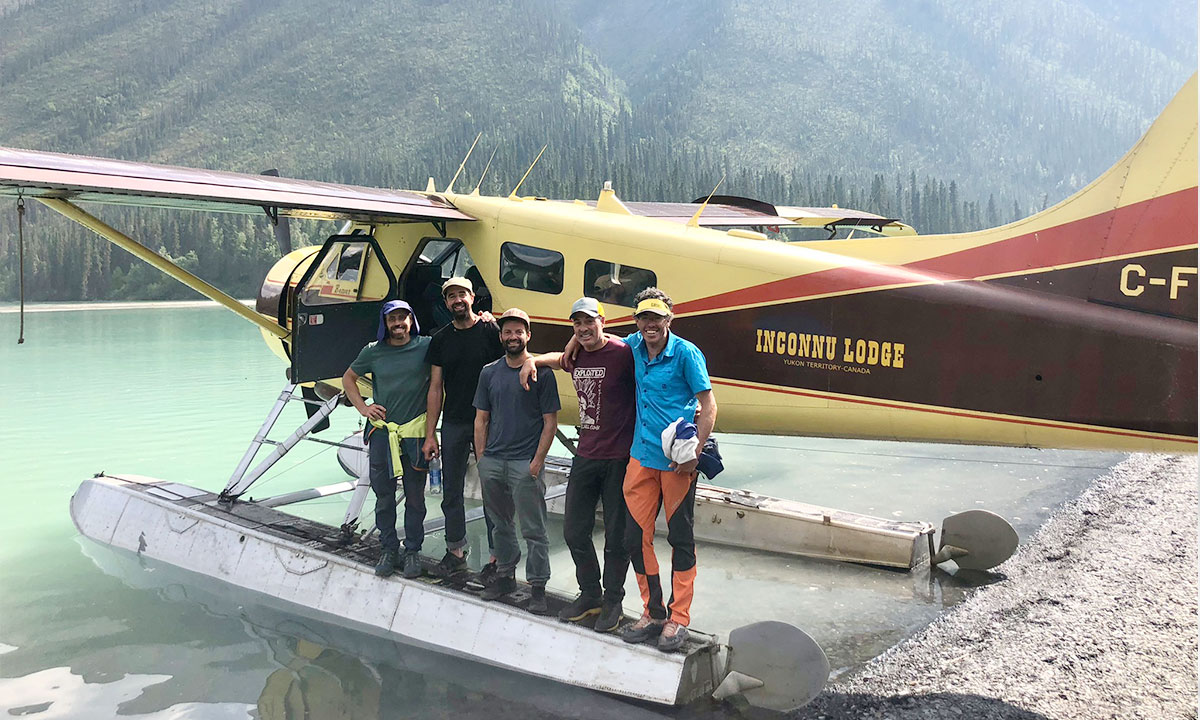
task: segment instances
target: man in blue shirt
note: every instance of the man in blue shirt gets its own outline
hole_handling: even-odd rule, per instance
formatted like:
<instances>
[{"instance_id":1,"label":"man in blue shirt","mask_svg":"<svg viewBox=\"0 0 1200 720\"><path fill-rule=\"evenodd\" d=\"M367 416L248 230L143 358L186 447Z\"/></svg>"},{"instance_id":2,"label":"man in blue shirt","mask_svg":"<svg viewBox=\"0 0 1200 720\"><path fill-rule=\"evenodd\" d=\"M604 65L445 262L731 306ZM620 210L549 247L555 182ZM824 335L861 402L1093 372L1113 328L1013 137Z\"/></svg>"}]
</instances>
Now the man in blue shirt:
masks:
<instances>
[{"instance_id":1,"label":"man in blue shirt","mask_svg":"<svg viewBox=\"0 0 1200 720\"><path fill-rule=\"evenodd\" d=\"M670 332L673 303L666 293L652 286L637 294L634 316L639 331L624 339L633 352L636 387L637 423L624 482L624 494L629 513L626 525L626 542L645 606L642 617L623 632L623 639L634 644L658 637L658 649L672 652L686 643L695 574L694 510L699 452L714 427L717 409L703 354L694 344ZM664 453L662 434L667 427L678 420L696 421L698 441L695 458L678 463ZM669 544L672 548L671 598L664 608L657 560L653 548L656 517L661 506L666 514Z\"/></svg>"}]
</instances>

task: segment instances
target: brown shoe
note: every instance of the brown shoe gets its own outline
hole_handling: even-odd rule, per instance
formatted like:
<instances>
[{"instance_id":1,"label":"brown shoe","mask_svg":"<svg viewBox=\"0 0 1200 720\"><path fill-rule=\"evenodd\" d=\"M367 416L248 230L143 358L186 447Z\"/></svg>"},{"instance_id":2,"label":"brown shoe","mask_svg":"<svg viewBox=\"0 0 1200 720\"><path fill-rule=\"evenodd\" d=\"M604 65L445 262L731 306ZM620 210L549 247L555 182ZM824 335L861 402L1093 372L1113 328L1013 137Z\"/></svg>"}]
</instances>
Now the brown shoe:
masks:
<instances>
[{"instance_id":1,"label":"brown shoe","mask_svg":"<svg viewBox=\"0 0 1200 720\"><path fill-rule=\"evenodd\" d=\"M628 643L642 643L656 637L662 632L665 621L653 619L648 613L644 613L640 619L625 629L621 634L623 640Z\"/></svg>"}]
</instances>

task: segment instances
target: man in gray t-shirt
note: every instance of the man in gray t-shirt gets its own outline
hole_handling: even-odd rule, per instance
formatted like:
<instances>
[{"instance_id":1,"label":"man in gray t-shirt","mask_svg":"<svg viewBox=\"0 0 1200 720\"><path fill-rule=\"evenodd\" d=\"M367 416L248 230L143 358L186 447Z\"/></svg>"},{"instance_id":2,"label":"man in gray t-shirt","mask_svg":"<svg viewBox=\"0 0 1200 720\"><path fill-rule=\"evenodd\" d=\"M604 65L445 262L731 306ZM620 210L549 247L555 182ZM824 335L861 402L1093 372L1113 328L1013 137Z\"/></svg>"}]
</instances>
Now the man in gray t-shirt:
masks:
<instances>
[{"instance_id":1,"label":"man in gray t-shirt","mask_svg":"<svg viewBox=\"0 0 1200 720\"><path fill-rule=\"evenodd\" d=\"M499 318L500 337L506 356L486 366L481 371L473 405L477 409L474 429L476 453L485 509L495 526L493 537L497 562L497 574L480 595L483 600L494 600L516 590L515 567L521 556L514 517L519 519L528 552L526 563L526 579L533 588L527 610L537 614L548 613L544 588L550 576L549 543L545 528L546 508L545 502L544 463L557 428L557 413L561 407L553 372L542 372L527 393L521 386L519 373L528 355L526 347L530 335L528 315L513 307Z\"/></svg>"}]
</instances>

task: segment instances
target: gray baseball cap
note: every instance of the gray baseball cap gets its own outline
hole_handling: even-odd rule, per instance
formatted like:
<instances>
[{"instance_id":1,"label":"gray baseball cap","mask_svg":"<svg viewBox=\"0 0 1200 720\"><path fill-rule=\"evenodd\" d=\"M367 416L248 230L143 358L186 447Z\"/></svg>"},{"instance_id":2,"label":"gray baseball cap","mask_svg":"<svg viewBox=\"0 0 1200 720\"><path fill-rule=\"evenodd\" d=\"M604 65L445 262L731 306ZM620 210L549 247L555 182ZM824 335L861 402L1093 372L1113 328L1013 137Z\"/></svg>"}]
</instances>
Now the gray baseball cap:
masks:
<instances>
[{"instance_id":1,"label":"gray baseball cap","mask_svg":"<svg viewBox=\"0 0 1200 720\"><path fill-rule=\"evenodd\" d=\"M595 298L587 297L582 297L573 303L570 312L569 317L573 317L577 312L582 312L592 317L605 317L605 312L603 307Z\"/></svg>"}]
</instances>

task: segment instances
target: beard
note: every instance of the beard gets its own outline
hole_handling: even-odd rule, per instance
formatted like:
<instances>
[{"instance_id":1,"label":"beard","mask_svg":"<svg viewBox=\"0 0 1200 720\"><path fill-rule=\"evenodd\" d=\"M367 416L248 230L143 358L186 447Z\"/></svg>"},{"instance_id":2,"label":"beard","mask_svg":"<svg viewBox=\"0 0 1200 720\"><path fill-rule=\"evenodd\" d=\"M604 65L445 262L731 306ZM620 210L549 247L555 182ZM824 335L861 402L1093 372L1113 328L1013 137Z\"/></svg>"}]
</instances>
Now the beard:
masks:
<instances>
[{"instance_id":1,"label":"beard","mask_svg":"<svg viewBox=\"0 0 1200 720\"><path fill-rule=\"evenodd\" d=\"M471 304L465 302L456 303L450 308L455 319L462 320L470 316L471 308Z\"/></svg>"},{"instance_id":2,"label":"beard","mask_svg":"<svg viewBox=\"0 0 1200 720\"><path fill-rule=\"evenodd\" d=\"M504 346L506 353L511 357L518 357L523 354L526 348L527 344L524 340L519 340L515 339L511 340L505 341Z\"/></svg>"}]
</instances>

